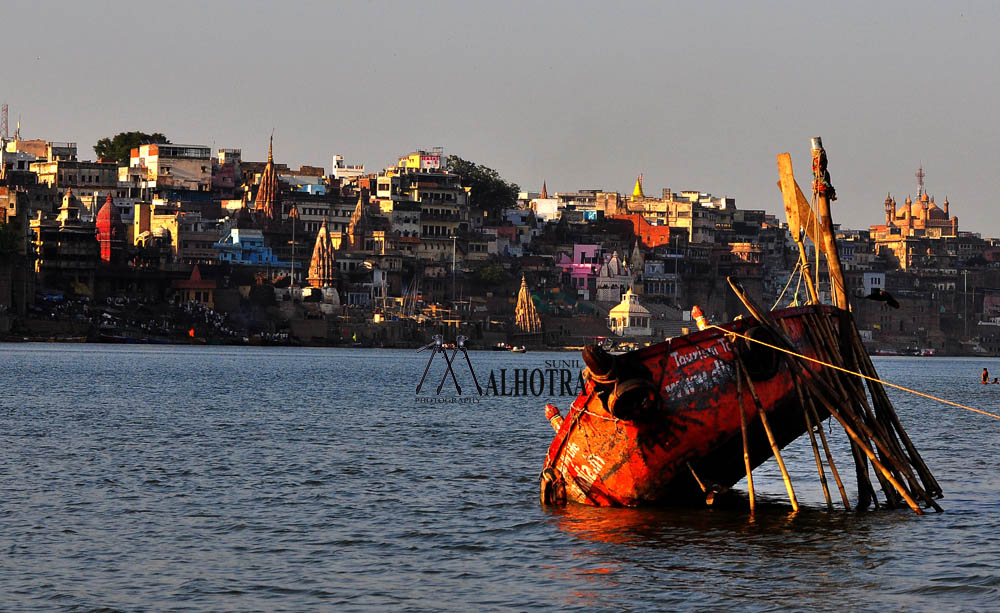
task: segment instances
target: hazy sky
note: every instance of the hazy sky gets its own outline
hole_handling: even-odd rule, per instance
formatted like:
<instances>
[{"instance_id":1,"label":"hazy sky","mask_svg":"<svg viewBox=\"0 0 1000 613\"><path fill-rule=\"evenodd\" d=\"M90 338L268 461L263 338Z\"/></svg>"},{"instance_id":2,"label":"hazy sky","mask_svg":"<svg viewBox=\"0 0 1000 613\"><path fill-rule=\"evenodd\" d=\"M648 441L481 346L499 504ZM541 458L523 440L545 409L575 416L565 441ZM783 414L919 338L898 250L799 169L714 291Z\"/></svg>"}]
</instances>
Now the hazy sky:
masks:
<instances>
[{"instance_id":1,"label":"hazy sky","mask_svg":"<svg viewBox=\"0 0 1000 613\"><path fill-rule=\"evenodd\" d=\"M916 191L915 170L923 163L928 191L940 204L947 195L963 229L999 237L996 110L1000 101L1000 3L908 2L819 3L705 2L422 2L132 3L5 3L0 99L10 104L10 130L20 115L23 137L77 141L85 159L98 138L126 130L163 131L173 142L243 148L244 159L265 159L268 134L274 129L277 162L329 166L334 152L376 171L413 149L443 146L446 152L491 166L526 190L568 191L591 188L630 192L637 173L644 172L647 193L658 194L662 188L694 189L737 198L737 207L782 211L774 156L791 151L800 184L809 189L809 136L822 136L830 157L830 173L840 196L834 208L835 221L862 228L883 219L882 202L889 191L901 202Z\"/></svg>"}]
</instances>

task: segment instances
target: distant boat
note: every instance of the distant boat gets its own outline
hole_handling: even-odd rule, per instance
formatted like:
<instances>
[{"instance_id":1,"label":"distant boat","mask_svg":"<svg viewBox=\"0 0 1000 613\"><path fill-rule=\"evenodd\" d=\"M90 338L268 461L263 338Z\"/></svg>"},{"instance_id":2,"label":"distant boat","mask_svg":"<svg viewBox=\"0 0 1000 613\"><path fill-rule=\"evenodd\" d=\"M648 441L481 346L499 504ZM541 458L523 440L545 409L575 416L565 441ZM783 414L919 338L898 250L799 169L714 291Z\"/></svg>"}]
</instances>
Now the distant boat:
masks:
<instances>
[{"instance_id":1,"label":"distant boat","mask_svg":"<svg viewBox=\"0 0 1000 613\"><path fill-rule=\"evenodd\" d=\"M510 351L516 353L525 353L526 351L526 347L522 346L514 346L510 348Z\"/></svg>"}]
</instances>

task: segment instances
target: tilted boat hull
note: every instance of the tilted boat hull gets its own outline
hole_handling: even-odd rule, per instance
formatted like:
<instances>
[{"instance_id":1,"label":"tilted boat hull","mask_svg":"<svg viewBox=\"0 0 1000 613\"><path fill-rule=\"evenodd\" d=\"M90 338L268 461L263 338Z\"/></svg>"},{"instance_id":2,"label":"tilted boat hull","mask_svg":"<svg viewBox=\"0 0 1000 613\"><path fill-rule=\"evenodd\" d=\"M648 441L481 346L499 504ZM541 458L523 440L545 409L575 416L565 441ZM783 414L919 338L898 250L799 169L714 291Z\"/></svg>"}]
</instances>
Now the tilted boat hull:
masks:
<instances>
[{"instance_id":1,"label":"tilted boat hull","mask_svg":"<svg viewBox=\"0 0 1000 613\"><path fill-rule=\"evenodd\" d=\"M718 329L711 328L616 357L616 380L600 383L592 379L571 407L548 450L543 478L543 499L546 487L557 489L567 500L596 505L625 506L679 503L706 498L706 492L730 487L746 476L739 410L735 343L742 343L741 353L779 447L783 447L806 432L806 424L793 377L781 352L731 337ZM808 306L772 312L773 318L783 327L798 354L820 358L807 318L826 317L837 331L844 312L829 306ZM750 464L755 468L773 455L756 406L746 384L742 382L742 403L748 429ZM740 319L720 327L752 336L774 343L753 319ZM810 374L818 372L819 365L810 363ZM821 421L829 415L818 406Z\"/></svg>"}]
</instances>

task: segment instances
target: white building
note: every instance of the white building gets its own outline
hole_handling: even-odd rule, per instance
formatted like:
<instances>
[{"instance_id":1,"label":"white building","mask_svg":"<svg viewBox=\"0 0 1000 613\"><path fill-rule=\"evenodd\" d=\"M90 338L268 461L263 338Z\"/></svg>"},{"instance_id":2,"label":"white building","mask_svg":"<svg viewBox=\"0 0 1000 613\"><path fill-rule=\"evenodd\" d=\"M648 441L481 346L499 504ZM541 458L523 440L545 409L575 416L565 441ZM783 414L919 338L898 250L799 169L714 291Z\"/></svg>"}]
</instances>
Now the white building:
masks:
<instances>
[{"instance_id":1,"label":"white building","mask_svg":"<svg viewBox=\"0 0 1000 613\"><path fill-rule=\"evenodd\" d=\"M638 296L628 290L622 298L621 303L611 309L608 321L608 326L611 331L618 336L628 336L632 337L652 335L651 315L649 310L642 306L639 302Z\"/></svg>"},{"instance_id":2,"label":"white building","mask_svg":"<svg viewBox=\"0 0 1000 613\"><path fill-rule=\"evenodd\" d=\"M337 179L346 180L356 178L365 174L365 169L364 165L350 165L346 164L342 155L337 154L332 157L332 176Z\"/></svg>"}]
</instances>

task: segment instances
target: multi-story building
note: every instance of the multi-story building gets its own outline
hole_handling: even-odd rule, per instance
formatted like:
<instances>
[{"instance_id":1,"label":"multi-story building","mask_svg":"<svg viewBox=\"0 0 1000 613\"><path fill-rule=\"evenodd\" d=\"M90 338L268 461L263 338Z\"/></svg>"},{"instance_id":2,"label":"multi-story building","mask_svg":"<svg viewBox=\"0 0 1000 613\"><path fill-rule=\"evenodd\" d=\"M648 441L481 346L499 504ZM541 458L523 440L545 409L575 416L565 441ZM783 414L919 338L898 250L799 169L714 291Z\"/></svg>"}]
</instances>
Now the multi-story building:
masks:
<instances>
[{"instance_id":1,"label":"multi-story building","mask_svg":"<svg viewBox=\"0 0 1000 613\"><path fill-rule=\"evenodd\" d=\"M205 146L195 145L163 144L145 144L131 150L129 166L119 168L119 181L141 190L151 190L157 192L168 190L182 190L202 192L210 192L212 185L212 164L211 149Z\"/></svg>"},{"instance_id":2,"label":"multi-story building","mask_svg":"<svg viewBox=\"0 0 1000 613\"><path fill-rule=\"evenodd\" d=\"M364 165L352 165L346 164L342 155L337 154L332 157L332 167L331 176L342 181L349 181L365 175L365 169Z\"/></svg>"},{"instance_id":3,"label":"multi-story building","mask_svg":"<svg viewBox=\"0 0 1000 613\"><path fill-rule=\"evenodd\" d=\"M165 244L170 246L172 261L176 263L194 264L199 263L213 263L219 260L219 253L216 244L220 239L222 228L222 222L216 219L203 219L200 213L182 210L178 203L162 201L156 204L140 203L135 204L133 228L133 240L138 244L144 236L158 237Z\"/></svg>"},{"instance_id":4,"label":"multi-story building","mask_svg":"<svg viewBox=\"0 0 1000 613\"><path fill-rule=\"evenodd\" d=\"M377 176L375 198L383 215L395 218L394 211L398 203L419 203L419 234L421 241L417 256L425 260L449 260L457 248L453 241L470 230L468 192L461 184L461 177L444 169L442 165L443 153L439 148L429 152L421 150L400 158L396 166L386 169ZM412 224L413 214L403 214L403 218L409 218Z\"/></svg>"},{"instance_id":5,"label":"multi-story building","mask_svg":"<svg viewBox=\"0 0 1000 613\"><path fill-rule=\"evenodd\" d=\"M242 171L241 166L242 154L240 149L222 148L217 151L217 157L212 160L212 174L211 183L213 192L226 196L230 196L238 186L242 184Z\"/></svg>"},{"instance_id":6,"label":"multi-story building","mask_svg":"<svg viewBox=\"0 0 1000 613\"><path fill-rule=\"evenodd\" d=\"M29 222L35 253L35 270L39 283L71 287L80 292L84 286L92 290L94 286L94 276L99 256L99 245L94 224L83 221L80 215L81 207L71 190L67 189L55 219L48 218L41 212Z\"/></svg>"},{"instance_id":7,"label":"multi-story building","mask_svg":"<svg viewBox=\"0 0 1000 613\"><path fill-rule=\"evenodd\" d=\"M98 162L58 159L56 160L34 162L30 164L31 170L37 174L39 183L48 185L59 191L71 188L79 199L81 206L81 213L86 218L93 219L98 209L109 194L114 196L118 196L118 165L113 162Z\"/></svg>"}]
</instances>

